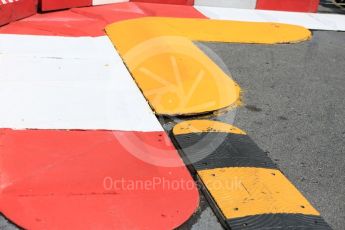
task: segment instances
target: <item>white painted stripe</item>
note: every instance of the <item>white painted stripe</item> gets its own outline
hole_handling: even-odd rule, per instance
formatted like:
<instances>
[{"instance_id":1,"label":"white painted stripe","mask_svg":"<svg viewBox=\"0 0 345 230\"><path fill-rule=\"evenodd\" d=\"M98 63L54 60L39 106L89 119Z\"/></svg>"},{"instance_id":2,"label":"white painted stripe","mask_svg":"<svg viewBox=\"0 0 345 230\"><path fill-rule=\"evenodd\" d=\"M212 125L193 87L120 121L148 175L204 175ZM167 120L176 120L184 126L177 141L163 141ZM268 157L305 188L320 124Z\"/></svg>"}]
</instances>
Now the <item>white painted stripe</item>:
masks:
<instances>
[{"instance_id":1,"label":"white painted stripe","mask_svg":"<svg viewBox=\"0 0 345 230\"><path fill-rule=\"evenodd\" d=\"M226 7L236 8L249 9L255 9L256 7L256 0L195 0L195 5L200 6L207 6Z\"/></svg>"},{"instance_id":2,"label":"white painted stripe","mask_svg":"<svg viewBox=\"0 0 345 230\"><path fill-rule=\"evenodd\" d=\"M17 2L21 0L0 0L0 5L4 5L10 3Z\"/></svg>"},{"instance_id":3,"label":"white painted stripe","mask_svg":"<svg viewBox=\"0 0 345 230\"><path fill-rule=\"evenodd\" d=\"M93 0L92 3L92 5L100 5L107 4L118 3L125 2L129 2L129 0Z\"/></svg>"},{"instance_id":4,"label":"white painted stripe","mask_svg":"<svg viewBox=\"0 0 345 230\"><path fill-rule=\"evenodd\" d=\"M0 128L74 129L134 130L139 131L162 131L162 128L122 61L112 44L106 36L94 38L88 37L71 38L66 37L17 35L0 35Z\"/></svg>"},{"instance_id":5,"label":"white painted stripe","mask_svg":"<svg viewBox=\"0 0 345 230\"><path fill-rule=\"evenodd\" d=\"M240 21L263 22L274 22L290 24L303 26L303 27L316 30L326 30L341 31L345 31L345 15L335 14L306 13L294 12L273 11L265 10L239 9L216 7L199 6L195 6L196 9L206 16L212 19L231 20Z\"/></svg>"}]
</instances>

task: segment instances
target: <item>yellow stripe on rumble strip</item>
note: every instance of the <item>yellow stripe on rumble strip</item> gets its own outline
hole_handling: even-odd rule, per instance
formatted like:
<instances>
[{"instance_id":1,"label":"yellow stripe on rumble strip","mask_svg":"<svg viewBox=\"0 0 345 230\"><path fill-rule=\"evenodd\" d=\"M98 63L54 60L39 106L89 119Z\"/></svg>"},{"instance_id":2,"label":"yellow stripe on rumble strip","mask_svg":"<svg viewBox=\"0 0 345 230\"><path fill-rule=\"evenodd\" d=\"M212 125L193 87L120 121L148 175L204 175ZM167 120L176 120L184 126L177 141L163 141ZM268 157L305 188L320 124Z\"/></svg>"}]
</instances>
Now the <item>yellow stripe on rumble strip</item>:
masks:
<instances>
[{"instance_id":1,"label":"yellow stripe on rumble strip","mask_svg":"<svg viewBox=\"0 0 345 230\"><path fill-rule=\"evenodd\" d=\"M189 120L191 121L186 121L179 123L178 124L174 126L173 131L174 135L178 135L194 133L211 132L220 132L229 133L240 134L245 135L246 133L240 129L232 125L221 122L209 120Z\"/></svg>"},{"instance_id":2,"label":"yellow stripe on rumble strip","mask_svg":"<svg viewBox=\"0 0 345 230\"><path fill-rule=\"evenodd\" d=\"M141 90L157 114L170 115L191 115L214 111L239 104L240 90L238 85L214 63L211 59L195 46L191 40L206 41L271 44L288 42L293 43L306 40L311 37L311 32L303 27L273 23L242 22L201 19L192 19L148 17L118 22L106 27L106 32L119 52Z\"/></svg>"},{"instance_id":3,"label":"yellow stripe on rumble strip","mask_svg":"<svg viewBox=\"0 0 345 230\"><path fill-rule=\"evenodd\" d=\"M232 167L234 168L222 168L210 169L198 171L199 176L212 196L225 217L229 219L254 215L267 214L277 214L281 213L290 214L320 215L296 188L279 170L273 169Z\"/></svg>"}]
</instances>

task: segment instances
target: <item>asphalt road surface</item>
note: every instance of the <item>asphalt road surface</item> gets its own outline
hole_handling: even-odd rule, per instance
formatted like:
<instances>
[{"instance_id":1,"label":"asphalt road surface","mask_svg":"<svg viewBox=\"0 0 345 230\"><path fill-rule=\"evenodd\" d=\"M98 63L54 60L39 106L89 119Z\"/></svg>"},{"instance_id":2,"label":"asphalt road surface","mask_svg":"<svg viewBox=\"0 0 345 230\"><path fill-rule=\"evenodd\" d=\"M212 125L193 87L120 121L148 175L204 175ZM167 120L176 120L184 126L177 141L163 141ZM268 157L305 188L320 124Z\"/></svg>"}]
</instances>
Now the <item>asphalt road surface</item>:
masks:
<instances>
[{"instance_id":1,"label":"asphalt road surface","mask_svg":"<svg viewBox=\"0 0 345 230\"><path fill-rule=\"evenodd\" d=\"M285 174L320 212L327 222L336 230L344 230L345 222L345 89L345 32L327 32L315 31L311 41L295 44L273 45L253 45L214 43L198 43L201 48L222 67L226 68L241 87L243 91L244 106L238 109L235 115L234 124L247 132L252 138L278 165ZM232 114L221 116L220 120L233 122Z\"/></svg>"}]
</instances>

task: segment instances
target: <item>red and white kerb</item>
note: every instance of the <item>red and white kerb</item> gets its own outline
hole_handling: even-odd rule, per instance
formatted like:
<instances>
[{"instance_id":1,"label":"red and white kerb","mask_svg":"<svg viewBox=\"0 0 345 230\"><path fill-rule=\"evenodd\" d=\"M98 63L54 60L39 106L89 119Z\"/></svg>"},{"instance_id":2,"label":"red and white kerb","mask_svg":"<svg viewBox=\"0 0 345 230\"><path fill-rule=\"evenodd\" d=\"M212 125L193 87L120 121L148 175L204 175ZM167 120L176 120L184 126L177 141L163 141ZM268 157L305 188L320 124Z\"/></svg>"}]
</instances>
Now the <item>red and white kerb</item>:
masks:
<instances>
[{"instance_id":1,"label":"red and white kerb","mask_svg":"<svg viewBox=\"0 0 345 230\"><path fill-rule=\"evenodd\" d=\"M107 37L75 37L16 35L1 34L0 39L0 103L1 107L0 120L0 212L16 224L26 229L87 229L91 228L104 229L174 229L188 220L198 206L199 198L197 189L193 180L174 147L127 70L120 57Z\"/></svg>"}]
</instances>

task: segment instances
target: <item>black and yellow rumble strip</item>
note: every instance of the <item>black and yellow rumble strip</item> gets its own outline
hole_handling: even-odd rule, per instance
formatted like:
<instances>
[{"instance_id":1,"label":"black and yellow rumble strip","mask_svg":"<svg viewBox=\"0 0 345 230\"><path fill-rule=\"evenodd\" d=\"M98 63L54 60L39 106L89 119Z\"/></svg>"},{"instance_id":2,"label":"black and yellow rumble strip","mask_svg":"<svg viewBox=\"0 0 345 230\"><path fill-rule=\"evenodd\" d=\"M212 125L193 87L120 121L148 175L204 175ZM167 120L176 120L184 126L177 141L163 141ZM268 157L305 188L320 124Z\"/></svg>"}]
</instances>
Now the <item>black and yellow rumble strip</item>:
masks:
<instances>
[{"instance_id":1,"label":"black and yellow rumble strip","mask_svg":"<svg viewBox=\"0 0 345 230\"><path fill-rule=\"evenodd\" d=\"M192 120L179 123L173 129L174 142L181 153L191 166L202 186L202 190L214 206L216 212L227 229L327 229L331 229L327 223L323 220L319 213L284 175L264 152L241 130L231 125L215 121L205 120Z\"/></svg>"}]
</instances>

